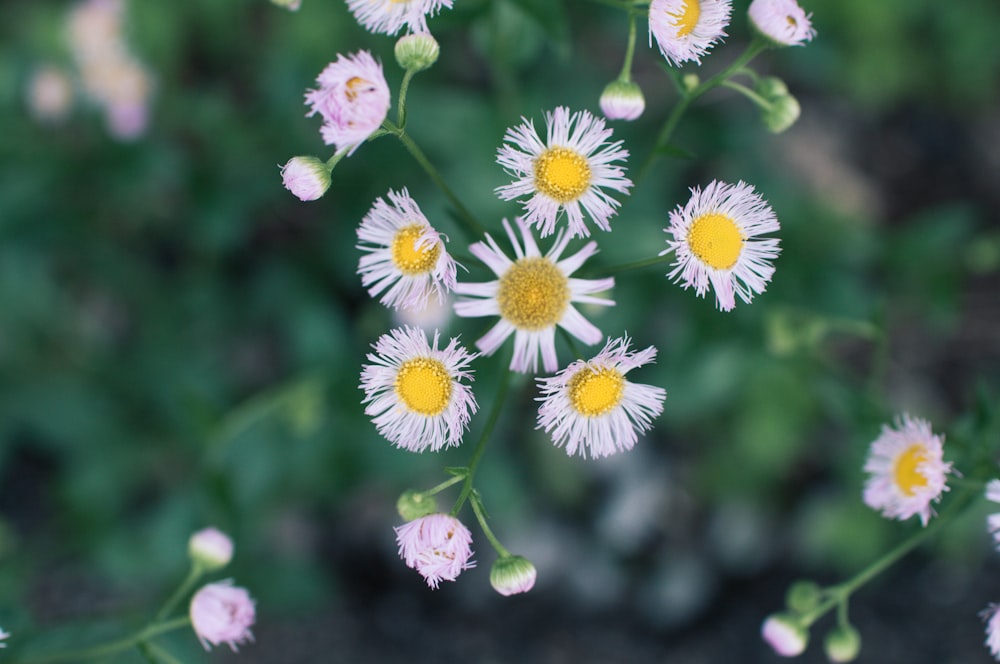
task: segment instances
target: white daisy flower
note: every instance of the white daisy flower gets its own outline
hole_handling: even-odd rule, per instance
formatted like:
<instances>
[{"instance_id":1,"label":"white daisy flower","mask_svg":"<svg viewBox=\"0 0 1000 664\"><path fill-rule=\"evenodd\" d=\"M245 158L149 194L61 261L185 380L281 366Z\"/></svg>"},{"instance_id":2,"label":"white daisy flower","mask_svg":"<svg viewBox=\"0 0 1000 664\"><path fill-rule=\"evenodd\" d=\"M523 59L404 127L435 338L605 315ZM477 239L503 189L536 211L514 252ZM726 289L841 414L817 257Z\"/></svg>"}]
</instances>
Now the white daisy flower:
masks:
<instances>
[{"instance_id":1,"label":"white daisy flower","mask_svg":"<svg viewBox=\"0 0 1000 664\"><path fill-rule=\"evenodd\" d=\"M450 9L454 0L346 0L348 7L358 22L371 32L378 34L394 35L405 28L411 33L428 33L427 16L434 16L442 7Z\"/></svg>"},{"instance_id":2,"label":"white daisy flower","mask_svg":"<svg viewBox=\"0 0 1000 664\"><path fill-rule=\"evenodd\" d=\"M567 108L559 107L546 115L547 135L543 144L532 122L522 117L522 124L507 130L504 137L505 144L498 149L497 162L515 179L511 184L499 187L494 191L504 201L530 196L524 204L526 224L538 228L542 238L552 234L560 211L565 210L568 221L569 238L591 235L583 217L584 210L599 229L610 231L609 220L620 203L605 192L604 188L627 194L632 182L624 176L625 168L612 163L626 160L629 152L622 148L622 141L608 142L613 130L606 128L604 120L584 111L571 114Z\"/></svg>"},{"instance_id":3,"label":"white daisy flower","mask_svg":"<svg viewBox=\"0 0 1000 664\"><path fill-rule=\"evenodd\" d=\"M472 297L459 299L455 305L456 315L464 317L501 316L495 326L475 344L486 355L492 355L510 335L514 333L514 351L510 367L512 371L537 373L539 351L545 372L555 372L558 368L554 337L557 324L587 345L601 341L602 333L573 307L572 302L612 306L613 300L593 296L614 286L614 277L594 280L569 278L597 249L593 240L570 257L559 260L570 238L561 231L548 253L543 257L524 220L515 218L523 240L523 250L506 218L503 223L517 259L512 262L488 233L485 242L477 242L470 246L470 252L486 264L497 276L498 280L482 283L456 283L455 294Z\"/></svg>"},{"instance_id":4,"label":"white daisy flower","mask_svg":"<svg viewBox=\"0 0 1000 664\"><path fill-rule=\"evenodd\" d=\"M732 8L730 0L652 0L649 7L649 22L650 42L655 38L661 52L668 62L676 67L685 62L694 61L700 65L700 60L717 41L727 36L725 29L728 25Z\"/></svg>"},{"instance_id":5,"label":"white daisy flower","mask_svg":"<svg viewBox=\"0 0 1000 664\"><path fill-rule=\"evenodd\" d=\"M551 434L554 444L559 447L565 445L568 456L578 452L585 458L588 452L595 458L608 456L616 452L631 449L637 441L637 431L644 432L650 429L652 419L662 412L666 392L662 388L628 382L624 376L632 369L654 361L657 351L651 346L641 351L629 352L630 339L626 337L609 339L603 349L590 361L577 360L551 378L537 378L542 395L537 427Z\"/></svg>"},{"instance_id":6,"label":"white daisy flower","mask_svg":"<svg viewBox=\"0 0 1000 664\"><path fill-rule=\"evenodd\" d=\"M359 249L367 253L360 258L358 272L372 297L384 292L380 300L385 306L397 309L423 309L432 295L441 303L447 292L454 288L456 280L456 263L446 251L440 234L433 229L417 204L404 187L400 192L388 191L389 204L381 198L377 199L357 230Z\"/></svg>"},{"instance_id":7,"label":"white daisy flower","mask_svg":"<svg viewBox=\"0 0 1000 664\"><path fill-rule=\"evenodd\" d=\"M425 333L417 328L404 327L394 329L379 338L374 347L375 353L366 355L370 363L363 366L360 388L364 390L365 413L372 417L377 430L396 446L415 452L421 452L428 448L434 451L459 444L471 418L478 406L469 386L459 382L464 379L473 380L468 365L478 354L467 352L454 337L445 349L438 350L439 334L435 331L433 343L429 345Z\"/></svg>"},{"instance_id":8,"label":"white daisy flower","mask_svg":"<svg viewBox=\"0 0 1000 664\"><path fill-rule=\"evenodd\" d=\"M691 188L692 196L683 209L679 206L670 213L670 227L664 230L673 237L667 240L668 248L658 255L675 252L673 270L666 276L686 289L693 286L698 296L703 297L711 284L716 296L717 305L721 310L730 311L735 307L735 294L748 304L754 295L764 291L774 272L772 261L779 255L778 239L753 239L759 235L778 230L779 224L772 209L751 186L741 181L736 186L714 181L703 190Z\"/></svg>"},{"instance_id":9,"label":"white daisy flower","mask_svg":"<svg viewBox=\"0 0 1000 664\"><path fill-rule=\"evenodd\" d=\"M866 505L881 512L885 518L904 520L918 514L924 527L934 512L930 503L939 501L943 491L947 491L946 481L948 473L952 472L952 464L942 461L943 438L932 433L930 422L904 415L895 422L895 429L884 425L880 435L872 444L863 470L871 474L866 483L863 496Z\"/></svg>"},{"instance_id":10,"label":"white daisy flower","mask_svg":"<svg viewBox=\"0 0 1000 664\"><path fill-rule=\"evenodd\" d=\"M748 17L753 28L772 44L779 46L801 45L815 37L816 33L811 24L811 14L807 15L795 0L753 0L748 10Z\"/></svg>"},{"instance_id":11,"label":"white daisy flower","mask_svg":"<svg viewBox=\"0 0 1000 664\"><path fill-rule=\"evenodd\" d=\"M995 546L1000 550L1000 512L994 513L987 516L987 529L993 538ZM996 503L1000 503L1000 479L993 479L986 484L985 497L990 501Z\"/></svg>"},{"instance_id":12,"label":"white daisy flower","mask_svg":"<svg viewBox=\"0 0 1000 664\"><path fill-rule=\"evenodd\" d=\"M1000 661L1000 604L991 603L987 608L980 613L980 617L986 622L985 631L986 637L985 644L996 660Z\"/></svg>"}]
</instances>

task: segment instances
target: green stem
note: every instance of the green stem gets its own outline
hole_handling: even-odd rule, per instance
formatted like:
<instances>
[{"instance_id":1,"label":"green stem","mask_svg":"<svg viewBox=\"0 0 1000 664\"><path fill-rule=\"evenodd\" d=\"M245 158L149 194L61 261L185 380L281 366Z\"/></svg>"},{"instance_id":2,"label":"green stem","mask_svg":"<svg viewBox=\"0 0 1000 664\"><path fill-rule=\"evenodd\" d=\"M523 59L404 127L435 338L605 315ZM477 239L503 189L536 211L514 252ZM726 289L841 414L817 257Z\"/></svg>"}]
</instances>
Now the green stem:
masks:
<instances>
[{"instance_id":1,"label":"green stem","mask_svg":"<svg viewBox=\"0 0 1000 664\"><path fill-rule=\"evenodd\" d=\"M204 573L204 569L202 565L197 562L193 562L190 570L186 578L160 609L155 616L155 621L160 621L166 618L186 595L188 594L198 580Z\"/></svg>"},{"instance_id":2,"label":"green stem","mask_svg":"<svg viewBox=\"0 0 1000 664\"><path fill-rule=\"evenodd\" d=\"M134 634L119 640L85 649L80 649L60 652L24 660L22 664L40 664L59 661L97 659L134 647L139 643L144 642L163 634L190 624L190 617L185 615L163 622L156 622L147 626Z\"/></svg>"},{"instance_id":3,"label":"green stem","mask_svg":"<svg viewBox=\"0 0 1000 664\"><path fill-rule=\"evenodd\" d=\"M730 80L721 82L720 87L725 87L733 90L743 95L752 101L753 103L766 111L771 109L772 104L752 90L743 85Z\"/></svg>"},{"instance_id":4,"label":"green stem","mask_svg":"<svg viewBox=\"0 0 1000 664\"><path fill-rule=\"evenodd\" d=\"M674 259L672 255L668 254L661 256L657 256L628 263L622 264L601 270L601 275L614 275L623 272L632 270L641 269L669 262Z\"/></svg>"},{"instance_id":5,"label":"green stem","mask_svg":"<svg viewBox=\"0 0 1000 664\"><path fill-rule=\"evenodd\" d=\"M152 643L147 644L150 651L156 659L157 661L166 663L167 664L182 664L182 662L167 651L162 647Z\"/></svg>"},{"instance_id":6,"label":"green stem","mask_svg":"<svg viewBox=\"0 0 1000 664\"><path fill-rule=\"evenodd\" d=\"M493 547L501 558L511 556L510 552L501 544L487 524L487 519L480 495L477 491L473 491L470 502L473 510L483 532Z\"/></svg>"},{"instance_id":7,"label":"green stem","mask_svg":"<svg viewBox=\"0 0 1000 664\"><path fill-rule=\"evenodd\" d=\"M621 72L619 76L619 80L627 83L631 81L631 71L635 48L637 27L636 29L637 17L635 11L629 11L629 29L625 60Z\"/></svg>"},{"instance_id":8,"label":"green stem","mask_svg":"<svg viewBox=\"0 0 1000 664\"><path fill-rule=\"evenodd\" d=\"M437 170L409 135L404 132L401 127L393 127L393 131L406 148L431 179L441 190L458 212L458 218L462 221L467 232L478 237L485 234L486 230L474 217L450 188Z\"/></svg>"},{"instance_id":9,"label":"green stem","mask_svg":"<svg viewBox=\"0 0 1000 664\"><path fill-rule=\"evenodd\" d=\"M328 171L332 171L335 166L345 157L349 149L345 148L335 153L330 159L326 161L326 167ZM368 138L371 140L371 137Z\"/></svg>"},{"instance_id":10,"label":"green stem","mask_svg":"<svg viewBox=\"0 0 1000 664\"><path fill-rule=\"evenodd\" d=\"M405 73L400 87L397 110L397 124L400 130L404 130L406 123L406 99L410 82L417 71L408 69Z\"/></svg>"},{"instance_id":11,"label":"green stem","mask_svg":"<svg viewBox=\"0 0 1000 664\"><path fill-rule=\"evenodd\" d=\"M473 490L473 481L479 463L486 448L487 443L497 422L504 403L510 380L511 370L505 368L502 372L502 376L493 402L493 406L469 463L467 473L464 478L464 482L459 496L451 511L451 516L457 516L459 512Z\"/></svg>"},{"instance_id":12,"label":"green stem","mask_svg":"<svg viewBox=\"0 0 1000 664\"><path fill-rule=\"evenodd\" d=\"M424 496L427 497L433 496L442 491L465 479L465 473L458 475L456 475L432 488L419 493Z\"/></svg>"}]
</instances>

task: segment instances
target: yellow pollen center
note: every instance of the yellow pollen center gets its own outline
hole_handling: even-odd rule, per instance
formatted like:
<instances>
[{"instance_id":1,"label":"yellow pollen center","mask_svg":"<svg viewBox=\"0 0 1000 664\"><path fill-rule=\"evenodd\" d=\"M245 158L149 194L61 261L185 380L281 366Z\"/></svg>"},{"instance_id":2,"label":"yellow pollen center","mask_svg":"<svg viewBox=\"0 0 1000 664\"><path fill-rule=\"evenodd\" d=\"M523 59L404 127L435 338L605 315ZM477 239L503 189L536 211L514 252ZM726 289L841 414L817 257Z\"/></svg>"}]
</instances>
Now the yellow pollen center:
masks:
<instances>
[{"instance_id":1,"label":"yellow pollen center","mask_svg":"<svg viewBox=\"0 0 1000 664\"><path fill-rule=\"evenodd\" d=\"M794 28L797 27L797 22L796 20L793 16L789 15L785 17L789 25Z\"/></svg>"},{"instance_id":2,"label":"yellow pollen center","mask_svg":"<svg viewBox=\"0 0 1000 664\"><path fill-rule=\"evenodd\" d=\"M535 189L560 203L566 203L577 199L586 191L590 184L591 176L591 169L586 159L574 150L562 147L554 147L546 150L535 159L534 164Z\"/></svg>"},{"instance_id":3,"label":"yellow pollen center","mask_svg":"<svg viewBox=\"0 0 1000 664\"><path fill-rule=\"evenodd\" d=\"M686 36L692 32L696 26L700 17L700 4L699 0L685 0L682 4L681 9L676 13L669 13L668 15L678 18L674 25L677 25L677 37L682 37Z\"/></svg>"},{"instance_id":4,"label":"yellow pollen center","mask_svg":"<svg viewBox=\"0 0 1000 664\"><path fill-rule=\"evenodd\" d=\"M415 358L403 362L398 371L395 380L395 391L401 402L412 411L425 416L438 416L448 407L452 391L451 379L447 370L440 361L429 358Z\"/></svg>"},{"instance_id":5,"label":"yellow pollen center","mask_svg":"<svg viewBox=\"0 0 1000 664\"><path fill-rule=\"evenodd\" d=\"M733 267L739 258L744 240L740 231L733 219L726 215L715 212L711 212L697 217L690 226L687 237L688 245L697 258L714 269L728 269Z\"/></svg>"},{"instance_id":6,"label":"yellow pollen center","mask_svg":"<svg viewBox=\"0 0 1000 664\"><path fill-rule=\"evenodd\" d=\"M345 84L346 89L345 94L348 100L352 102L355 101L359 94L363 92L372 90L373 86L370 82L360 77L355 76L349 79Z\"/></svg>"},{"instance_id":7,"label":"yellow pollen center","mask_svg":"<svg viewBox=\"0 0 1000 664\"><path fill-rule=\"evenodd\" d=\"M414 276L426 273L432 270L436 264L441 250L440 245L424 243L417 248L417 244L425 232L425 227L420 224L411 224L398 230L393 238L391 246L391 256L394 265L406 276Z\"/></svg>"},{"instance_id":8,"label":"yellow pollen center","mask_svg":"<svg viewBox=\"0 0 1000 664\"><path fill-rule=\"evenodd\" d=\"M571 377L567 383L569 399L574 409L581 414L588 417L593 417L606 414L621 402L623 396L625 381L621 373L617 369L605 367L595 371L587 366Z\"/></svg>"},{"instance_id":9,"label":"yellow pollen center","mask_svg":"<svg viewBox=\"0 0 1000 664\"><path fill-rule=\"evenodd\" d=\"M901 492L907 496L912 496L917 488L927 486L927 479L917 468L927 459L925 447L918 443L912 445L898 457L894 470L895 481Z\"/></svg>"},{"instance_id":10,"label":"yellow pollen center","mask_svg":"<svg viewBox=\"0 0 1000 664\"><path fill-rule=\"evenodd\" d=\"M500 315L516 327L523 330L536 331L553 326L561 319L570 299L570 290L567 278L551 260L541 257L530 257L521 259L514 263L500 279L497 297Z\"/></svg>"}]
</instances>

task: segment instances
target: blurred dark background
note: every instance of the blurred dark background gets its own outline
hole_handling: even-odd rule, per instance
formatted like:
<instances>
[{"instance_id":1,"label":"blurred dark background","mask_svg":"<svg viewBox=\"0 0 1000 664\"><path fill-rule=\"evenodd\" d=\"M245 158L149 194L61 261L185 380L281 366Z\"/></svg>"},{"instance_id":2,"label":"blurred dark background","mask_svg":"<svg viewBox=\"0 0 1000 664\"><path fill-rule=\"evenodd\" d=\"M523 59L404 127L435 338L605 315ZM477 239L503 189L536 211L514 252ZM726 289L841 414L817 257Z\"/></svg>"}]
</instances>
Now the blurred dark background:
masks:
<instances>
[{"instance_id":1,"label":"blurred dark background","mask_svg":"<svg viewBox=\"0 0 1000 664\"><path fill-rule=\"evenodd\" d=\"M996 398L1000 390L1000 6L994 0L851 0L804 3L819 34L805 47L765 52L753 68L784 79L803 106L801 121L783 135L768 134L751 104L729 90L710 93L684 119L674 141L694 159L663 158L635 190L587 267L591 274L659 252L669 211L712 179L749 181L771 203L781 222L782 254L768 292L726 314L667 281L661 268L618 274L614 309L591 314L604 333L659 347L659 361L632 377L668 390L665 413L632 451L602 461L569 458L531 427L534 394L527 380L515 381L477 481L500 541L537 565L538 585L529 595L503 599L487 583L493 553L472 521L478 567L434 592L395 555L396 496L440 483L446 465L464 465L485 417L476 417L463 448L420 456L391 448L363 415L357 382L365 351L398 320L361 290L354 229L375 198L405 185L460 255L470 240L452 220L447 201L393 138L378 139L338 165L325 198L303 204L282 188L278 166L297 153L329 157L302 94L335 55L368 48L381 59L394 92L402 75L392 55L394 39L361 31L341 0L306 0L296 14L259 0L129 1L109 75L80 33L110 39L107 24L93 18L83 33L67 28L73 2L6 0L0 14L0 624L35 651L100 641L142 623L185 574L187 537L211 524L235 537L237 557L225 572L257 598L256 642L234 657L223 647L206 656L188 630L161 640L181 661L304 662L776 662L758 629L795 578L840 582L920 526L884 521L861 503L862 461L881 424L906 410L947 435L946 454L968 477L990 477L1000 440ZM408 129L471 210L494 231L520 208L492 195L507 178L493 159L506 127L560 105L597 112L599 92L620 70L627 25L620 11L582 0L460 0L430 23L443 55L410 89ZM990 662L977 612L1000 598L1000 561L984 529L985 505L977 505L921 550L857 592L850 613L864 640L860 662ZM647 110L637 123L613 125L639 165L677 96L642 21L634 75L646 94ZM726 66L748 42L744 1L736 1L728 39L703 61L702 77ZM496 358L477 361L475 391L486 411L500 367ZM491 322L473 319L441 323L470 346ZM801 662L821 662L824 619Z\"/></svg>"}]
</instances>

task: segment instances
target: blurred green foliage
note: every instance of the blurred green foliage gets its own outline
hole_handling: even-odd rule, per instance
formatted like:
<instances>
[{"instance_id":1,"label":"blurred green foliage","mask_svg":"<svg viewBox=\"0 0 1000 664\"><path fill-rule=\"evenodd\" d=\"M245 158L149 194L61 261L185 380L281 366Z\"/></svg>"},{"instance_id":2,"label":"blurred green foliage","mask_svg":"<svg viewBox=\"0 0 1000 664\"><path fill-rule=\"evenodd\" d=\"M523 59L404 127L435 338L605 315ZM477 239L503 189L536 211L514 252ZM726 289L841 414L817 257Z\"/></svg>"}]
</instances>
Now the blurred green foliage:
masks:
<instances>
[{"instance_id":1,"label":"blurred green foliage","mask_svg":"<svg viewBox=\"0 0 1000 664\"><path fill-rule=\"evenodd\" d=\"M297 153L327 157L315 119L304 118L303 92L335 54L368 48L381 58L393 89L402 77L392 58L393 39L362 32L339 0L309 0L294 14L261 1L133 2L128 6L129 43L156 79L149 132L132 143L111 140L95 110L80 96L64 123L39 123L23 99L33 70L46 62L72 67L63 35L68 2L40 1L0 5L0 383L0 624L9 629L47 627L63 618L102 617L103 611L53 613L51 600L83 578L101 598L123 593L129 611L153 604L184 574L186 536L210 523L234 535L238 546L232 576L251 589L264 613L294 613L337 600L338 572L323 556L323 542L373 504L388 523L399 491L439 482L441 466L466 464L467 448L421 457L390 448L363 414L356 382L368 346L394 324L388 312L366 296L356 275L355 227L375 198L405 185L460 255L469 239L453 221L446 200L392 138L381 138L337 165L331 190L319 202L302 204L281 187L278 165ZM940 117L950 143L976 169L976 123L998 122L1000 61L994 47L1000 5L990 0L956 2L848 0L814 7L818 38L807 47L767 52L754 65L786 80L803 103L803 123L778 138L765 132L746 99L718 92L686 116L675 141L693 160L662 159L623 207L588 272L644 258L662 247L668 211L710 179L748 180L769 200L782 223L782 253L768 293L728 314L667 282L662 268L618 274L616 310L592 317L607 335L628 332L639 346L655 344L661 356L635 379L667 388L666 412L645 444L689 470L689 488L707 513L718 502L738 499L796 525L798 562L824 569L867 561L900 532L860 505L861 466L868 442L899 408L916 409L944 431L975 406L977 389L997 395L996 278L1000 261L996 201L973 184L924 201L939 172L910 166L908 189L891 189L871 164L864 137L888 132L909 111ZM559 105L596 110L600 90L619 70L626 21L612 9L579 0L460 0L430 23L442 46L439 64L416 78L409 97L409 131L474 213L498 234L500 218L519 211L491 193L507 179L493 159L506 127ZM592 476L528 429L533 405L525 380L510 403L482 471L482 495L493 513L527 519L538 500L571 514L587 497ZM639 164L676 96L658 54L641 37L635 72L649 103L639 122L614 127ZM850 206L828 171L810 172L787 157L798 149L847 171L881 203ZM707 72L719 70L748 38L739 2L729 40L704 61ZM478 362L476 388L480 404L489 404L498 362ZM471 345L488 323L467 319L448 328ZM986 282L993 309L970 309L967 298ZM824 125L844 151L824 154L817 125ZM917 153L936 137L899 133ZM956 353L954 344L979 344L978 352ZM188 662L198 649L177 637Z\"/></svg>"}]
</instances>

